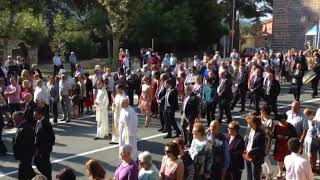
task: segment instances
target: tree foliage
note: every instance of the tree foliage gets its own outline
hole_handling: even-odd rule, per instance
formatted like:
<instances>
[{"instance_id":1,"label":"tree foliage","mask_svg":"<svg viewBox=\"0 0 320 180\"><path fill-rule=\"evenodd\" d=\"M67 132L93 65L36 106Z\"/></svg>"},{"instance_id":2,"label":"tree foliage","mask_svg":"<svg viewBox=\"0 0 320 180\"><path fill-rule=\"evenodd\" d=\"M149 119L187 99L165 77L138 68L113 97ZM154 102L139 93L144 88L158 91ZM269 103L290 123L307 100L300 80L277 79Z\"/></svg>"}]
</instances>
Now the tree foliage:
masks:
<instances>
[{"instance_id":1,"label":"tree foliage","mask_svg":"<svg viewBox=\"0 0 320 180\"><path fill-rule=\"evenodd\" d=\"M87 58L92 58L96 54L97 50L96 44L92 41L90 30L86 29L83 29L83 23L74 18L70 18L68 19L63 16L63 15L60 14L55 17L54 21L55 31L51 44L51 48L55 51L60 51L64 58L69 52L73 51L77 53L78 57L82 59Z\"/></svg>"}]
</instances>

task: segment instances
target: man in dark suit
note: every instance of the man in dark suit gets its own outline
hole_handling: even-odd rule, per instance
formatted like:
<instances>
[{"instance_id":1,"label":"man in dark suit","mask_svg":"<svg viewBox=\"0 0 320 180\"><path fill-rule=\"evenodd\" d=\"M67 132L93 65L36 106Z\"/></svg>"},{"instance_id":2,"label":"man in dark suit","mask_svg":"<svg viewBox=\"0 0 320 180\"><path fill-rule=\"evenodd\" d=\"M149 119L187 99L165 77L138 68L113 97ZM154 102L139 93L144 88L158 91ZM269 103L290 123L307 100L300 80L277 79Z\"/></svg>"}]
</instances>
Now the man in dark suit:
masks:
<instances>
[{"instance_id":1,"label":"man in dark suit","mask_svg":"<svg viewBox=\"0 0 320 180\"><path fill-rule=\"evenodd\" d=\"M186 95L182 106L182 111L181 126L182 128L184 141L187 146L190 146L193 138L192 131L195 120L199 113L199 108L197 108L199 105L199 100L197 96L193 91L193 87L192 85L188 85L185 87L185 91Z\"/></svg>"},{"instance_id":2,"label":"man in dark suit","mask_svg":"<svg viewBox=\"0 0 320 180\"><path fill-rule=\"evenodd\" d=\"M219 104L219 122L221 122L223 118L223 114L225 113L227 118L227 122L231 122L232 119L231 115L231 111L230 107L232 96L232 82L230 78L227 78L227 73L224 69L224 71L220 72L219 77L220 78L219 85L217 89L218 98Z\"/></svg>"},{"instance_id":3,"label":"man in dark suit","mask_svg":"<svg viewBox=\"0 0 320 180\"><path fill-rule=\"evenodd\" d=\"M239 99L240 97L241 103L241 108L240 112L246 111L245 110L245 100L246 94L248 87L247 85L248 81L248 75L246 71L245 66L240 66L239 69L239 71L236 77L235 88L235 92L232 103L231 108L231 110L233 110L235 106Z\"/></svg>"},{"instance_id":4,"label":"man in dark suit","mask_svg":"<svg viewBox=\"0 0 320 180\"><path fill-rule=\"evenodd\" d=\"M19 161L18 175L18 179L20 180L24 180L31 179L36 175L32 167L32 160L35 150L34 139L35 137L34 132L34 128L28 122L24 120L24 116L23 112L14 112L13 114L13 118L15 125L17 128L16 134L14 138L13 139L13 151L15 159Z\"/></svg>"},{"instance_id":5,"label":"man in dark suit","mask_svg":"<svg viewBox=\"0 0 320 180\"><path fill-rule=\"evenodd\" d=\"M159 119L160 119L161 127L158 131L163 132L165 132L165 120L164 115L165 97L166 93L165 82L168 78L168 75L164 73L165 74L161 74L160 79L160 84L158 88L156 93L156 97L158 105Z\"/></svg>"},{"instance_id":6,"label":"man in dark suit","mask_svg":"<svg viewBox=\"0 0 320 180\"><path fill-rule=\"evenodd\" d=\"M251 92L254 106L254 108L256 112L260 112L259 103L260 105L261 96L262 98L264 94L263 91L263 80L262 73L260 68L257 68L255 74L252 76L250 84L250 88L249 86Z\"/></svg>"},{"instance_id":7,"label":"man in dark suit","mask_svg":"<svg viewBox=\"0 0 320 180\"><path fill-rule=\"evenodd\" d=\"M273 73L269 73L266 78L264 83L265 85L265 95L264 97L268 107L270 108L271 106L271 109L275 116L276 114L277 116L277 100L278 96L280 93L280 85L279 81L275 79Z\"/></svg>"},{"instance_id":8,"label":"man in dark suit","mask_svg":"<svg viewBox=\"0 0 320 180\"><path fill-rule=\"evenodd\" d=\"M303 81L302 81L304 73L302 69L302 66L299 62L296 66L296 68L293 74L292 81L292 87L295 100L298 101L300 100L300 96L301 88L303 84Z\"/></svg>"},{"instance_id":9,"label":"man in dark suit","mask_svg":"<svg viewBox=\"0 0 320 180\"><path fill-rule=\"evenodd\" d=\"M226 179L237 180L241 180L242 171L244 168L244 160L242 156L243 153L245 149L245 143L243 138L239 133L240 126L238 122L237 121L233 121L229 123L228 128L229 151L230 157L230 165L227 171L226 175Z\"/></svg>"},{"instance_id":10,"label":"man in dark suit","mask_svg":"<svg viewBox=\"0 0 320 180\"><path fill-rule=\"evenodd\" d=\"M52 168L50 160L50 154L52 150L52 148L55 142L55 137L52 126L50 122L45 120L43 109L37 108L34 111L34 119L37 120L37 123L35 131L35 138L36 154L34 160L35 164L40 172L50 180L51 180L52 172Z\"/></svg>"},{"instance_id":11,"label":"man in dark suit","mask_svg":"<svg viewBox=\"0 0 320 180\"><path fill-rule=\"evenodd\" d=\"M29 123L31 126L31 127L35 128L36 126L36 121L35 121L33 116L34 110L37 106L35 102L33 101L33 97L31 93L26 93L24 97L25 103L24 118L28 124Z\"/></svg>"},{"instance_id":12,"label":"man in dark suit","mask_svg":"<svg viewBox=\"0 0 320 180\"><path fill-rule=\"evenodd\" d=\"M253 115L251 115L246 118L249 128L246 134L245 139L245 143L246 149L243 155L243 157L246 161L247 173L247 179L250 180L260 180L261 172L262 174L262 169L261 165L264 163L265 153L265 147L266 143L265 142L266 140L265 135L262 129L261 128L261 122L259 118Z\"/></svg>"},{"instance_id":13,"label":"man in dark suit","mask_svg":"<svg viewBox=\"0 0 320 180\"><path fill-rule=\"evenodd\" d=\"M172 137L171 127L172 125L176 132L176 136L174 137L179 137L181 133L180 129L178 127L174 117L175 113L178 109L178 95L177 91L174 87L174 82L171 80L173 79L169 79L165 81L166 92L165 97L165 110L164 108L166 125L166 130L168 134L163 138L172 138Z\"/></svg>"}]
</instances>

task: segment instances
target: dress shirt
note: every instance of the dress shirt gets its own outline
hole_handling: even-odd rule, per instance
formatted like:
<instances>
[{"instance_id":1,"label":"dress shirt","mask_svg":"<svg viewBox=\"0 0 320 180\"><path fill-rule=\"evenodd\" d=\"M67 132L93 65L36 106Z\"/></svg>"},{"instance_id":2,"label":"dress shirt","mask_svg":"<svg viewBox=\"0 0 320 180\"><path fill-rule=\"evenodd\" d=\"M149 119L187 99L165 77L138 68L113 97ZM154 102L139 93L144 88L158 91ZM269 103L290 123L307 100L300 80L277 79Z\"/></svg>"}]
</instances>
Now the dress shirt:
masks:
<instances>
[{"instance_id":1,"label":"dress shirt","mask_svg":"<svg viewBox=\"0 0 320 180\"><path fill-rule=\"evenodd\" d=\"M59 56L54 56L53 59L53 64L56 66L60 66L62 64L61 59Z\"/></svg>"},{"instance_id":2,"label":"dress shirt","mask_svg":"<svg viewBox=\"0 0 320 180\"><path fill-rule=\"evenodd\" d=\"M300 111L296 113L291 110L290 110L286 113L288 117L287 122L293 125L297 131L297 132L300 137L303 131L304 130L308 130L308 121L304 114Z\"/></svg>"},{"instance_id":3,"label":"dress shirt","mask_svg":"<svg viewBox=\"0 0 320 180\"><path fill-rule=\"evenodd\" d=\"M167 89L165 96L165 107L170 107L169 99L169 95L171 91L171 89Z\"/></svg>"},{"instance_id":4,"label":"dress shirt","mask_svg":"<svg viewBox=\"0 0 320 180\"><path fill-rule=\"evenodd\" d=\"M251 129L249 134L248 137L248 142L246 147L246 151L249 152L251 151L253 143L253 139L255 134L255 130Z\"/></svg>"},{"instance_id":5,"label":"dress shirt","mask_svg":"<svg viewBox=\"0 0 320 180\"><path fill-rule=\"evenodd\" d=\"M183 107L183 113L185 110L185 108L190 96L188 96L190 95L186 96L182 107Z\"/></svg>"},{"instance_id":6,"label":"dress shirt","mask_svg":"<svg viewBox=\"0 0 320 180\"><path fill-rule=\"evenodd\" d=\"M68 82L68 80L60 80L59 83L59 92L60 96L68 96L69 94L70 89L71 91L71 86Z\"/></svg>"},{"instance_id":7,"label":"dress shirt","mask_svg":"<svg viewBox=\"0 0 320 180\"><path fill-rule=\"evenodd\" d=\"M69 59L70 64L76 64L77 63L77 59L75 55L71 55L70 54Z\"/></svg>"},{"instance_id":8,"label":"dress shirt","mask_svg":"<svg viewBox=\"0 0 320 180\"><path fill-rule=\"evenodd\" d=\"M37 121L35 132L35 134L38 134L39 129L42 127L41 121L45 118L43 117L42 119ZM34 143L37 144L38 143L37 138L37 136L35 136L35 140Z\"/></svg>"},{"instance_id":9,"label":"dress shirt","mask_svg":"<svg viewBox=\"0 0 320 180\"><path fill-rule=\"evenodd\" d=\"M38 85L35 89L34 94L34 102L41 101L48 105L49 103L49 97L46 89L44 88L46 87L38 87Z\"/></svg>"},{"instance_id":10,"label":"dress shirt","mask_svg":"<svg viewBox=\"0 0 320 180\"><path fill-rule=\"evenodd\" d=\"M286 169L286 180L313 180L314 178L311 167L310 163L298 154L294 153L290 153L292 154L286 156L284 160L284 164Z\"/></svg>"},{"instance_id":11,"label":"dress shirt","mask_svg":"<svg viewBox=\"0 0 320 180\"><path fill-rule=\"evenodd\" d=\"M217 90L218 94L220 94L225 85L227 79L225 78L221 78L220 81L220 83Z\"/></svg>"}]
</instances>

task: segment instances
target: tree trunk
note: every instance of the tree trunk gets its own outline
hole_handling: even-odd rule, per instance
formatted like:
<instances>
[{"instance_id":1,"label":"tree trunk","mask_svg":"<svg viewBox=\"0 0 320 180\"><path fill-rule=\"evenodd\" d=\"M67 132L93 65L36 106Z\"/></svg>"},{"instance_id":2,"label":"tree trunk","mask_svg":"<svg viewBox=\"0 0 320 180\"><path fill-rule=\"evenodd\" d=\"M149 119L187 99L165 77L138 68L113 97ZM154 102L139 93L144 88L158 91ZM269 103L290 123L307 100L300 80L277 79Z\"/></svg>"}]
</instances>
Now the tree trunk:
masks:
<instances>
[{"instance_id":1,"label":"tree trunk","mask_svg":"<svg viewBox=\"0 0 320 180\"><path fill-rule=\"evenodd\" d=\"M107 48L108 58L111 59L112 59L113 55L112 57L112 46L111 41L109 38L107 41Z\"/></svg>"},{"instance_id":2,"label":"tree trunk","mask_svg":"<svg viewBox=\"0 0 320 180\"><path fill-rule=\"evenodd\" d=\"M117 69L119 66L119 51L118 53L120 46L120 36L116 34L114 34L113 37L113 55L112 66Z\"/></svg>"}]
</instances>

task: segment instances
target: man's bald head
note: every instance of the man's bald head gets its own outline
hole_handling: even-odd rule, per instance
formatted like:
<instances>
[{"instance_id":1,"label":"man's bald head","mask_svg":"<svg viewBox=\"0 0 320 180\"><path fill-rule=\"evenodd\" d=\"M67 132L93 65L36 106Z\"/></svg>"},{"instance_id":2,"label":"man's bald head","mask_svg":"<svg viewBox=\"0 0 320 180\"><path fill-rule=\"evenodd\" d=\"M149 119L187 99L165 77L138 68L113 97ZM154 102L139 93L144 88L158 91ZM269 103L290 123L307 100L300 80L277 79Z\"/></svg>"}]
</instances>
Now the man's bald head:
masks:
<instances>
[{"instance_id":1,"label":"man's bald head","mask_svg":"<svg viewBox=\"0 0 320 180\"><path fill-rule=\"evenodd\" d=\"M210 128L209 126L210 133L214 134L218 134L220 130L220 122L217 120L212 121L210 124Z\"/></svg>"},{"instance_id":2,"label":"man's bald head","mask_svg":"<svg viewBox=\"0 0 320 180\"><path fill-rule=\"evenodd\" d=\"M291 106L291 110L295 112L298 112L300 109L300 103L297 101L293 101Z\"/></svg>"}]
</instances>

